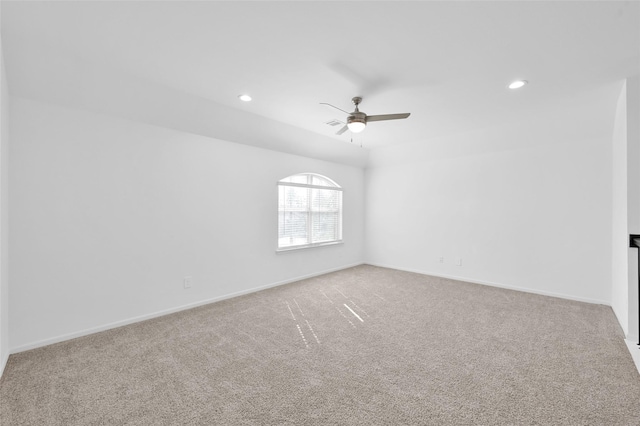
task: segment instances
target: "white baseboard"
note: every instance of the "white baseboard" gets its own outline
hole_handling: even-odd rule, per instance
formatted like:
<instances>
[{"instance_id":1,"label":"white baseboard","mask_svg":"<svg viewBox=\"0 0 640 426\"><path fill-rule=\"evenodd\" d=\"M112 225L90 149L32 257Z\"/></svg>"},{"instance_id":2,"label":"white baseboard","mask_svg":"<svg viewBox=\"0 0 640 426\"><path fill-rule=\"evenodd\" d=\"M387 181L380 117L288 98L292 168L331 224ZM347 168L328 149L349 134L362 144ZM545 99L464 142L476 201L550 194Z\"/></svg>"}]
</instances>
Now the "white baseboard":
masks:
<instances>
[{"instance_id":1,"label":"white baseboard","mask_svg":"<svg viewBox=\"0 0 640 426\"><path fill-rule=\"evenodd\" d=\"M625 342L628 348L637 369L640 374L640 346L636 344L638 343L637 338L636 340L632 340L626 339Z\"/></svg>"},{"instance_id":2,"label":"white baseboard","mask_svg":"<svg viewBox=\"0 0 640 426\"><path fill-rule=\"evenodd\" d=\"M211 298L147 314L126 319L74 332L45 339L16 347L10 349L10 353L13 354L57 343L127 325L155 318L209 304L279 286L325 274L365 264L360 262L334 268L269 284L251 288L245 290Z\"/></svg>"},{"instance_id":3,"label":"white baseboard","mask_svg":"<svg viewBox=\"0 0 640 426\"><path fill-rule=\"evenodd\" d=\"M0 360L0 378L2 378L4 371L8 361L9 355L9 353L6 353Z\"/></svg>"},{"instance_id":4,"label":"white baseboard","mask_svg":"<svg viewBox=\"0 0 640 426\"><path fill-rule=\"evenodd\" d=\"M611 304L611 307L618 322L621 328L624 335L629 339L631 338L628 335L628 326L627 321L625 321L621 320L621 317L613 304Z\"/></svg>"},{"instance_id":5,"label":"white baseboard","mask_svg":"<svg viewBox=\"0 0 640 426\"><path fill-rule=\"evenodd\" d=\"M451 275L444 274L421 270L411 269L376 263L367 262L369 265L415 273L466 282L519 291L529 293L542 295L583 302L594 304L600 304L608 306L611 306L611 302L602 300L585 298L559 293L550 292L534 289L492 282L488 281L484 281Z\"/></svg>"}]
</instances>

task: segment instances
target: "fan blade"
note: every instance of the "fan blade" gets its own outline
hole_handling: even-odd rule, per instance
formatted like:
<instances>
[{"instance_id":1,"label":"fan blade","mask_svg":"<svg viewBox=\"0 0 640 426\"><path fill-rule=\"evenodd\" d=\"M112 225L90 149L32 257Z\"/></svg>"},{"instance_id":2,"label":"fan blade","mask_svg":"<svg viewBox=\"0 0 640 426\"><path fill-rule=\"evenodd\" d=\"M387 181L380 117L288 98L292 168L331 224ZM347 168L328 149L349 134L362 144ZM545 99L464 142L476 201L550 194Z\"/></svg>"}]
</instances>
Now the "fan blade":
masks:
<instances>
[{"instance_id":1,"label":"fan blade","mask_svg":"<svg viewBox=\"0 0 640 426\"><path fill-rule=\"evenodd\" d=\"M410 113L401 113L399 114L395 114L375 115L367 116L366 118L366 122L379 121L389 120L404 119L410 116Z\"/></svg>"},{"instance_id":2,"label":"fan blade","mask_svg":"<svg viewBox=\"0 0 640 426\"><path fill-rule=\"evenodd\" d=\"M339 110L347 114L351 114L351 113L337 107L328 103L319 103L323 105L327 105L334 108Z\"/></svg>"},{"instance_id":3,"label":"fan blade","mask_svg":"<svg viewBox=\"0 0 640 426\"><path fill-rule=\"evenodd\" d=\"M347 129L348 131L348 126L346 125L344 126L337 132L336 131L336 135L340 135L344 133Z\"/></svg>"}]
</instances>

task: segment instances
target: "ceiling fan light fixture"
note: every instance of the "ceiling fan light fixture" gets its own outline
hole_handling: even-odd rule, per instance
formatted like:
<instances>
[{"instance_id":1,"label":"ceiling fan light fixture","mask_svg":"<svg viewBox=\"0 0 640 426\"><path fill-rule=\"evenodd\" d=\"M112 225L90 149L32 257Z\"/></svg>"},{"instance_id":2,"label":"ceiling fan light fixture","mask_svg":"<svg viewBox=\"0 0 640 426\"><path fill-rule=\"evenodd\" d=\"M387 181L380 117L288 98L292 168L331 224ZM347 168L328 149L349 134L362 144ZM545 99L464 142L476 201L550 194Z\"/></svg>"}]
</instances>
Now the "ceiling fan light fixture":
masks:
<instances>
[{"instance_id":1,"label":"ceiling fan light fixture","mask_svg":"<svg viewBox=\"0 0 640 426\"><path fill-rule=\"evenodd\" d=\"M347 125L349 129L352 133L359 133L363 131L367 125L363 122L359 121L352 121L347 124Z\"/></svg>"},{"instance_id":2,"label":"ceiling fan light fixture","mask_svg":"<svg viewBox=\"0 0 640 426\"><path fill-rule=\"evenodd\" d=\"M356 109L347 119L347 126L352 133L357 133L361 132L365 129L367 117L365 113L358 111L357 103L353 102L356 104Z\"/></svg>"}]
</instances>

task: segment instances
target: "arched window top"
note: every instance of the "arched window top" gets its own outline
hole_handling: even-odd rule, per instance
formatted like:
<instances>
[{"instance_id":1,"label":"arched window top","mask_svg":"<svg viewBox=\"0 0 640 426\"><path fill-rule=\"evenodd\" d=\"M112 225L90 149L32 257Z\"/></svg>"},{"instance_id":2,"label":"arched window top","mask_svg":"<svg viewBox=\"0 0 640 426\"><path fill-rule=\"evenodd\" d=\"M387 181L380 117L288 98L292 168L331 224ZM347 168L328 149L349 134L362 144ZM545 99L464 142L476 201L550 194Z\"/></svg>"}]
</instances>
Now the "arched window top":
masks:
<instances>
[{"instance_id":1,"label":"arched window top","mask_svg":"<svg viewBox=\"0 0 640 426\"><path fill-rule=\"evenodd\" d=\"M313 173L302 173L298 174L292 175L280 180L279 184L287 185L288 184L309 186L313 187L330 188L341 189L341 187L334 181L328 177Z\"/></svg>"}]
</instances>

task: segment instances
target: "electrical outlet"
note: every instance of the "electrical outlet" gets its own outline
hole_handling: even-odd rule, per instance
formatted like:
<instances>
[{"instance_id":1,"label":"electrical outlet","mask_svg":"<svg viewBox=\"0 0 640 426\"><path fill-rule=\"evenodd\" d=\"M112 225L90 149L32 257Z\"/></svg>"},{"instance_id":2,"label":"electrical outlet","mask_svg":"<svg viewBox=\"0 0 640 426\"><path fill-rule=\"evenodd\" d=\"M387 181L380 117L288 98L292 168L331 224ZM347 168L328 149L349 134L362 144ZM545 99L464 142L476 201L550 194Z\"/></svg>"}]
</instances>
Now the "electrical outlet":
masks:
<instances>
[{"instance_id":1,"label":"electrical outlet","mask_svg":"<svg viewBox=\"0 0 640 426\"><path fill-rule=\"evenodd\" d=\"M183 283L184 289L190 289L192 285L192 277L190 276L186 276L185 278L184 276Z\"/></svg>"},{"instance_id":2,"label":"electrical outlet","mask_svg":"<svg viewBox=\"0 0 640 426\"><path fill-rule=\"evenodd\" d=\"M462 258L458 257L455 260L455 265L458 266L462 266Z\"/></svg>"},{"instance_id":3,"label":"electrical outlet","mask_svg":"<svg viewBox=\"0 0 640 426\"><path fill-rule=\"evenodd\" d=\"M442 264L444 263L444 257L439 257L438 262Z\"/></svg>"}]
</instances>

